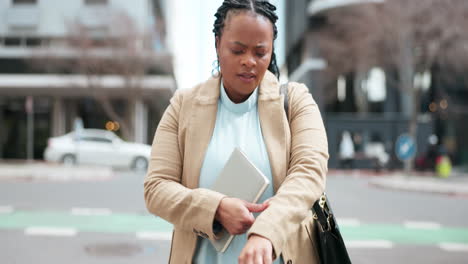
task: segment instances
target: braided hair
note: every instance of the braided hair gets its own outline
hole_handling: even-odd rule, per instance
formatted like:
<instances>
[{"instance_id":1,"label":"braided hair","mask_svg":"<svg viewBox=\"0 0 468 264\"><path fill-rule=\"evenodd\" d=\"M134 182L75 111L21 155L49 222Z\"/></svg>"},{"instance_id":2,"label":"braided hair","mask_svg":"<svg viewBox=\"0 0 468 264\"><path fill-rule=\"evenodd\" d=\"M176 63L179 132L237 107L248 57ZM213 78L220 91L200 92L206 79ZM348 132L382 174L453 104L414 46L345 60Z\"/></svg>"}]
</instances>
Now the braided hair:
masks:
<instances>
[{"instance_id":1,"label":"braided hair","mask_svg":"<svg viewBox=\"0 0 468 264\"><path fill-rule=\"evenodd\" d=\"M257 14L259 14L265 17L272 23L273 27L273 40L277 39L277 32L276 21L279 19L275 12L276 8L275 6L267 1L257 0L224 0L222 4L218 9L215 15L216 19L214 23L213 33L215 34L215 37L221 38L225 24L226 19L230 11L243 11L241 10L251 11ZM278 79L280 75L276 60L276 56L273 46L273 50L270 63L268 70L274 74Z\"/></svg>"}]
</instances>

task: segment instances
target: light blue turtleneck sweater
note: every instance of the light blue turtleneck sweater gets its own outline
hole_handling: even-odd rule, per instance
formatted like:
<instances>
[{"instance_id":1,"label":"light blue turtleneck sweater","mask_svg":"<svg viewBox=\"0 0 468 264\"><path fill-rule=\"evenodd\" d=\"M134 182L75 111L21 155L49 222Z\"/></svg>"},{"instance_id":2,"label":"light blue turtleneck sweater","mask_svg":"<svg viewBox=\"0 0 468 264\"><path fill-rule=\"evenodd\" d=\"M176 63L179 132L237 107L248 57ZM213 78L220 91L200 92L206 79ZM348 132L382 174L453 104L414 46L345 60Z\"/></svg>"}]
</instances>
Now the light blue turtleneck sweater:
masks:
<instances>
[{"instance_id":1,"label":"light blue turtleneck sweater","mask_svg":"<svg viewBox=\"0 0 468 264\"><path fill-rule=\"evenodd\" d=\"M221 171L235 147L239 147L263 174L272 182L272 176L270 164L265 144L263 140L257 106L258 92L258 88L254 91L246 101L238 104L233 103L227 95L221 81L220 95L215 126L211 140L209 144L201 171L199 182L199 188L210 188ZM197 247L193 263L202 264L233 264L237 263L238 257L247 241L246 234L235 236L228 248L224 253L218 253L211 244L208 239L199 238ZM260 199L258 204L273 196L274 192L271 183ZM275 264L284 263L276 259Z\"/></svg>"}]
</instances>

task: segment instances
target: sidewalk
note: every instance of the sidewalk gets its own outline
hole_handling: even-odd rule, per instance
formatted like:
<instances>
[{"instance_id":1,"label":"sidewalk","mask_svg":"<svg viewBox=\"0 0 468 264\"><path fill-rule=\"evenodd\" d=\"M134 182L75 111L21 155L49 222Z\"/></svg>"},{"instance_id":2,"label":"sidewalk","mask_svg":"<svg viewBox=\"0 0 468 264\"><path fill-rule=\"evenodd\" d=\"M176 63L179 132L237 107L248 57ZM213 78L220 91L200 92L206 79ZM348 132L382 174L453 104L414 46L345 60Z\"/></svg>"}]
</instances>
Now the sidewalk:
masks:
<instances>
[{"instance_id":1,"label":"sidewalk","mask_svg":"<svg viewBox=\"0 0 468 264\"><path fill-rule=\"evenodd\" d=\"M345 174L351 174L369 177L369 184L373 186L381 188L408 191L431 193L461 196L468 196L468 173L460 171L453 171L451 176L447 178L441 178L431 173L424 173L414 172L410 175L406 175L404 171L390 172L380 172L378 173L370 171L363 172L346 172ZM337 174L344 174L344 171L332 171L330 175Z\"/></svg>"},{"instance_id":2,"label":"sidewalk","mask_svg":"<svg viewBox=\"0 0 468 264\"><path fill-rule=\"evenodd\" d=\"M8 161L0 160L0 180L40 181L42 180L51 181L90 180L96 181L97 180L106 180L111 178L115 175L113 171L110 167L96 166L70 166L59 164L36 161L32 162L22 161Z\"/></svg>"},{"instance_id":3,"label":"sidewalk","mask_svg":"<svg viewBox=\"0 0 468 264\"><path fill-rule=\"evenodd\" d=\"M416 172L411 175L405 175L403 171L391 172L376 172L369 170L353 170L349 171L339 170L330 170L329 175L342 175L360 177L368 177L370 185L381 188L441 194L463 196L468 196L468 172L454 171L450 177L446 178L441 178L429 173L420 173ZM34 162L20 161L8 161L0 160L0 181L5 180L36 181L74 181L72 180L85 181L90 180L95 181L111 179L114 175L112 168L103 166L69 166L60 164L43 162L38 161Z\"/></svg>"}]
</instances>

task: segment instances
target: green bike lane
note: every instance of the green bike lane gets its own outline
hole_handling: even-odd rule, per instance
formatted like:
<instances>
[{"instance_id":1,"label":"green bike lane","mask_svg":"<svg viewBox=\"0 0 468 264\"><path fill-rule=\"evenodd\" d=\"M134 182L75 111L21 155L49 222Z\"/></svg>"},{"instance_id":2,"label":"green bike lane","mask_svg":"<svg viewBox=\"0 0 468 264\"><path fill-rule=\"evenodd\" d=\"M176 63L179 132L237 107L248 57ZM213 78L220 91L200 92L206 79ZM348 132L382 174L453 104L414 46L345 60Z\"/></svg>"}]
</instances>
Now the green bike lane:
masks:
<instances>
[{"instance_id":1,"label":"green bike lane","mask_svg":"<svg viewBox=\"0 0 468 264\"><path fill-rule=\"evenodd\" d=\"M105 215L75 215L67 212L51 211L15 211L5 214L0 214L0 232L3 230L16 230L21 231L32 227L53 228L71 228L78 232L107 233L120 233L124 234L145 232L164 233L170 234L172 230L173 226L169 223L157 217L147 215L116 213ZM384 240L395 244L414 245L434 245L442 243L456 243L468 246L468 227L413 228L408 228L402 225L390 224L363 224L356 225L341 225L340 228L343 236L346 241L379 241Z\"/></svg>"}]
</instances>

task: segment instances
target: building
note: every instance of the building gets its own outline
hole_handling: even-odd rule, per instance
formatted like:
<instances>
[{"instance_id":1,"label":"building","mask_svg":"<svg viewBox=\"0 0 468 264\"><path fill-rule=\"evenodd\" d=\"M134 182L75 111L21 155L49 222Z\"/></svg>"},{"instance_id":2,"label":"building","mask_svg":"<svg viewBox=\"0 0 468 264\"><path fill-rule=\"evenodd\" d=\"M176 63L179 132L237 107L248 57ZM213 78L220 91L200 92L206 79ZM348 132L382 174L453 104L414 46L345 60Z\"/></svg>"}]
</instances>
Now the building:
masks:
<instances>
[{"instance_id":1,"label":"building","mask_svg":"<svg viewBox=\"0 0 468 264\"><path fill-rule=\"evenodd\" d=\"M354 166L362 168L374 168L379 161L387 161L385 166L391 168L398 168L404 166L395 156L395 143L400 135L408 131L408 126L410 118L410 110L412 103L405 94L398 90L385 78L393 73L376 68L366 73L363 78L358 71L336 78L331 78L324 72L328 66L319 46L316 32L326 29L329 24L327 18L329 11L367 3L373 3L377 4L384 1L378 0L296 0L287 2L287 12L286 22L288 30L286 40L286 62L290 77L290 81L298 81L306 83L321 109L328 135L330 156L329 165L332 169L340 167L339 149L343 134L346 130L352 134L356 150ZM418 117L418 133L416 138L418 149L417 155L421 155L427 148L427 140L434 131L433 117L425 107ZM328 96L330 90L334 90L333 97ZM361 93L363 87L368 90L366 94ZM423 100L421 107L428 104ZM431 87L426 87L427 92Z\"/></svg>"},{"instance_id":2,"label":"building","mask_svg":"<svg viewBox=\"0 0 468 264\"><path fill-rule=\"evenodd\" d=\"M23 159L28 157L27 144L34 141L33 158L41 159L49 137L62 135L74 129L77 120L82 119L85 128L97 128L114 130L127 140L145 143L151 142L159 119L176 87L172 67L172 57L166 45L164 0L66 0L0 0L0 159ZM28 131L32 131L32 139L27 137Z\"/></svg>"}]
</instances>

